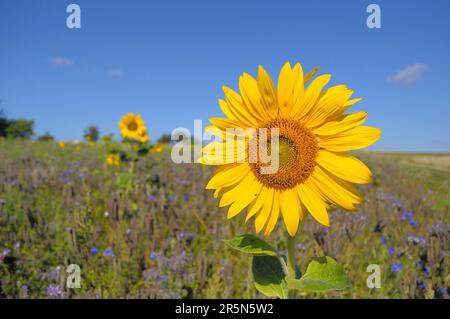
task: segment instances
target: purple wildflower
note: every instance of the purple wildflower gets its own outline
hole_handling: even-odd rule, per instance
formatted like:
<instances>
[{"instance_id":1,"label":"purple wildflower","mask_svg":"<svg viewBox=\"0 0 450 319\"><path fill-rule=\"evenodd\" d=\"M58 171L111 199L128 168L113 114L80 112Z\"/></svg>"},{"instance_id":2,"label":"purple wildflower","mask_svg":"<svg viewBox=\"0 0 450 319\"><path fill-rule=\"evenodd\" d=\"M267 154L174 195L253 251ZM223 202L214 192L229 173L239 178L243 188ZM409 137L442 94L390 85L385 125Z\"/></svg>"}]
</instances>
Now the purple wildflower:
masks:
<instances>
[{"instance_id":1,"label":"purple wildflower","mask_svg":"<svg viewBox=\"0 0 450 319\"><path fill-rule=\"evenodd\" d=\"M422 236L408 235L407 238L408 242L410 242L414 244L415 245L426 246L427 242L426 238Z\"/></svg>"},{"instance_id":2,"label":"purple wildflower","mask_svg":"<svg viewBox=\"0 0 450 319\"><path fill-rule=\"evenodd\" d=\"M399 210L403 208L403 204L401 202L397 201L396 201L391 204L393 208L395 208L399 209Z\"/></svg>"},{"instance_id":3,"label":"purple wildflower","mask_svg":"<svg viewBox=\"0 0 450 319\"><path fill-rule=\"evenodd\" d=\"M97 255L98 251L99 250L95 247L92 247L90 251L91 255Z\"/></svg>"},{"instance_id":4,"label":"purple wildflower","mask_svg":"<svg viewBox=\"0 0 450 319\"><path fill-rule=\"evenodd\" d=\"M151 252L150 257L149 255L150 260L155 260L159 259L159 257L155 252Z\"/></svg>"},{"instance_id":5,"label":"purple wildflower","mask_svg":"<svg viewBox=\"0 0 450 319\"><path fill-rule=\"evenodd\" d=\"M386 244L387 242L386 238L383 236L381 236L380 239L380 243L382 244Z\"/></svg>"},{"instance_id":6,"label":"purple wildflower","mask_svg":"<svg viewBox=\"0 0 450 319\"><path fill-rule=\"evenodd\" d=\"M404 220L412 220L413 216L413 213L411 212L404 212L401 214L401 218Z\"/></svg>"},{"instance_id":7,"label":"purple wildflower","mask_svg":"<svg viewBox=\"0 0 450 319\"><path fill-rule=\"evenodd\" d=\"M63 293L59 285L50 284L46 289L46 292L47 296L52 297L58 298L63 296Z\"/></svg>"},{"instance_id":8,"label":"purple wildflower","mask_svg":"<svg viewBox=\"0 0 450 319\"><path fill-rule=\"evenodd\" d=\"M10 254L11 250L7 248L6 248L2 251L1 255L4 257L8 256Z\"/></svg>"},{"instance_id":9,"label":"purple wildflower","mask_svg":"<svg viewBox=\"0 0 450 319\"><path fill-rule=\"evenodd\" d=\"M163 283L167 282L168 278L166 275L159 275L158 277L157 275L156 281L159 283Z\"/></svg>"},{"instance_id":10,"label":"purple wildflower","mask_svg":"<svg viewBox=\"0 0 450 319\"><path fill-rule=\"evenodd\" d=\"M391 256L392 255L395 253L395 247L390 247L388 248L388 252Z\"/></svg>"},{"instance_id":11,"label":"purple wildflower","mask_svg":"<svg viewBox=\"0 0 450 319\"><path fill-rule=\"evenodd\" d=\"M402 264L398 263L393 263L391 266L391 270L396 273L400 272L402 270L403 266Z\"/></svg>"},{"instance_id":12,"label":"purple wildflower","mask_svg":"<svg viewBox=\"0 0 450 319\"><path fill-rule=\"evenodd\" d=\"M409 224L414 227L417 227L418 225L418 223L414 220L409 220Z\"/></svg>"},{"instance_id":13,"label":"purple wildflower","mask_svg":"<svg viewBox=\"0 0 450 319\"><path fill-rule=\"evenodd\" d=\"M103 252L103 256L108 257L113 257L115 256L114 253L111 248L107 247L109 248L106 248Z\"/></svg>"}]
</instances>

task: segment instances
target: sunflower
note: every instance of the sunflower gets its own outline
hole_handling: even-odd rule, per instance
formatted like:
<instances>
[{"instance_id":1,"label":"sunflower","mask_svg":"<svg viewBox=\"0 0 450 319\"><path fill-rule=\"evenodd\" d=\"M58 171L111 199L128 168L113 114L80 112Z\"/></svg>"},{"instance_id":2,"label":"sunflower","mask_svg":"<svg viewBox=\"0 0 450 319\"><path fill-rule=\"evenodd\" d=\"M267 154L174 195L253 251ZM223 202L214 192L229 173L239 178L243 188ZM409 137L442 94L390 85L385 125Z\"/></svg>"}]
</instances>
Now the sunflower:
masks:
<instances>
[{"instance_id":1,"label":"sunflower","mask_svg":"<svg viewBox=\"0 0 450 319\"><path fill-rule=\"evenodd\" d=\"M149 136L148 131L144 129L139 135L138 137L139 141L139 142L144 143L148 142L149 140Z\"/></svg>"},{"instance_id":2,"label":"sunflower","mask_svg":"<svg viewBox=\"0 0 450 319\"><path fill-rule=\"evenodd\" d=\"M120 156L116 154L109 154L106 159L106 163L111 166L119 166L120 164Z\"/></svg>"},{"instance_id":3,"label":"sunflower","mask_svg":"<svg viewBox=\"0 0 450 319\"><path fill-rule=\"evenodd\" d=\"M205 188L215 190L214 197L220 197L219 207L229 206L228 218L235 217L247 207L246 223L253 216L257 234L263 229L267 237L273 230L281 213L285 225L290 236L295 237L300 222L309 214L321 224L329 226L328 211L337 206L350 211L356 211L356 205L363 202L363 198L354 184L370 183L372 174L363 162L345 152L367 147L380 138L381 131L376 128L360 125L366 120L367 112L345 113L347 109L362 99L349 99L353 93L346 85L333 86L323 90L332 77L328 74L321 75L312 80L318 68L304 75L301 64L297 63L293 68L287 62L279 73L277 89L267 72L260 65L256 79L244 72L239 81L240 94L224 86L225 100L219 100L219 104L226 118L210 118L211 126L206 127L204 131L221 138L204 147L199 163L219 166ZM268 133L266 139L262 138L263 128L267 132L277 129L279 166L277 170L269 173L263 170L269 164L259 155L249 146L256 138L258 149L266 148L268 154L272 135ZM244 141L245 148L235 146L236 135ZM252 128L257 135L238 133ZM229 129L235 129L236 134L230 134Z\"/></svg>"},{"instance_id":4,"label":"sunflower","mask_svg":"<svg viewBox=\"0 0 450 319\"><path fill-rule=\"evenodd\" d=\"M142 119L140 115L136 115L132 113L128 113L126 116L122 117L121 121L119 123L119 127L121 131L121 135L125 138L129 138L134 139L134 138L139 139L140 135L145 131L144 121Z\"/></svg>"},{"instance_id":5,"label":"sunflower","mask_svg":"<svg viewBox=\"0 0 450 319\"><path fill-rule=\"evenodd\" d=\"M65 148L65 142L64 141L60 141L58 144L60 148Z\"/></svg>"},{"instance_id":6,"label":"sunflower","mask_svg":"<svg viewBox=\"0 0 450 319\"><path fill-rule=\"evenodd\" d=\"M161 143L157 142L159 143L157 143L152 147L151 152L154 153L159 153L163 151L165 147L165 144Z\"/></svg>"}]
</instances>

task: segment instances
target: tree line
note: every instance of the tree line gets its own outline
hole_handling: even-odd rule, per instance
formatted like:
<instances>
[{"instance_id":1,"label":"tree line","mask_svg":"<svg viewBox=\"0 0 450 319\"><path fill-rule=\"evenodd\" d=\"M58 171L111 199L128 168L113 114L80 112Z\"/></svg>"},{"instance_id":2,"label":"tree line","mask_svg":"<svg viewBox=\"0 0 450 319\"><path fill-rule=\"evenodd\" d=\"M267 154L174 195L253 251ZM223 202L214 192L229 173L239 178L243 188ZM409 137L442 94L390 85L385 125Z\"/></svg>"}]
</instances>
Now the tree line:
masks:
<instances>
[{"instance_id":1,"label":"tree line","mask_svg":"<svg viewBox=\"0 0 450 319\"><path fill-rule=\"evenodd\" d=\"M35 137L34 126L34 122L35 121L21 118L17 119L12 119L7 117L4 110L0 108L0 137L10 139L14 139L18 138L25 139L31 139ZM88 141L93 142L97 142L100 136L100 133L98 128L94 126L88 126L84 131L83 137ZM37 140L50 141L55 139L51 133L47 132L43 134L38 136L37 135Z\"/></svg>"}]
</instances>

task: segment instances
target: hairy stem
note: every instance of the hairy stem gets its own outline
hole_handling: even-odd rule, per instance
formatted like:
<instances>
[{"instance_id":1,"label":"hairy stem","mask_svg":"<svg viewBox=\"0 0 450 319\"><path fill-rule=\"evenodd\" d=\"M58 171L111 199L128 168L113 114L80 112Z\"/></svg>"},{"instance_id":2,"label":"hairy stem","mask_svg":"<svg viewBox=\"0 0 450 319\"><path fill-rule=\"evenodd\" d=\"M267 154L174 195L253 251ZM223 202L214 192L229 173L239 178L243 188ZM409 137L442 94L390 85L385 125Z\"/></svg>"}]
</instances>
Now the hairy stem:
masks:
<instances>
[{"instance_id":1,"label":"hairy stem","mask_svg":"<svg viewBox=\"0 0 450 319\"><path fill-rule=\"evenodd\" d=\"M296 272L295 251L295 237L291 237L288 233L287 244L287 275L289 279L295 279L296 277ZM293 290L289 289L288 294L288 298L290 299L295 298L295 290Z\"/></svg>"}]
</instances>

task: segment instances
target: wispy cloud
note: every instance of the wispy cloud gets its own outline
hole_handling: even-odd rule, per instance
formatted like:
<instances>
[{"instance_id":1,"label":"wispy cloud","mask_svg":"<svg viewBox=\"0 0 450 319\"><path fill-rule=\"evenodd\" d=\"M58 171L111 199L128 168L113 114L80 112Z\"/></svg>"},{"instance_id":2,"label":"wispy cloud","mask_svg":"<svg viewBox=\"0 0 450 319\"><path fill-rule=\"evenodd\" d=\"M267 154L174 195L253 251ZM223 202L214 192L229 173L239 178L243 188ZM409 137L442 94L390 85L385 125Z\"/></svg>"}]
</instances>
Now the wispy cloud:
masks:
<instances>
[{"instance_id":1,"label":"wispy cloud","mask_svg":"<svg viewBox=\"0 0 450 319\"><path fill-rule=\"evenodd\" d=\"M122 68L112 68L107 70L107 75L111 77L122 77L124 74L124 72Z\"/></svg>"},{"instance_id":2,"label":"wispy cloud","mask_svg":"<svg viewBox=\"0 0 450 319\"><path fill-rule=\"evenodd\" d=\"M440 140L433 140L433 143L436 144L448 146L450 146L450 139L442 139Z\"/></svg>"},{"instance_id":3,"label":"wispy cloud","mask_svg":"<svg viewBox=\"0 0 450 319\"><path fill-rule=\"evenodd\" d=\"M387 81L390 83L406 85L411 85L418 81L429 68L426 64L417 63L407 66L401 70L392 75L388 76Z\"/></svg>"},{"instance_id":4,"label":"wispy cloud","mask_svg":"<svg viewBox=\"0 0 450 319\"><path fill-rule=\"evenodd\" d=\"M55 66L69 66L73 64L73 60L69 59L70 58L59 57L55 57L50 60L50 63Z\"/></svg>"}]
</instances>

